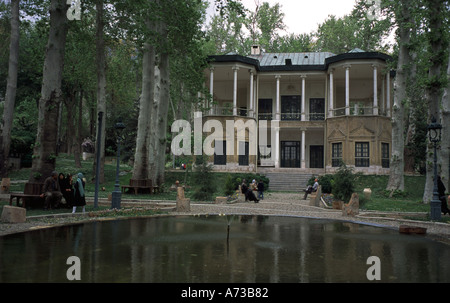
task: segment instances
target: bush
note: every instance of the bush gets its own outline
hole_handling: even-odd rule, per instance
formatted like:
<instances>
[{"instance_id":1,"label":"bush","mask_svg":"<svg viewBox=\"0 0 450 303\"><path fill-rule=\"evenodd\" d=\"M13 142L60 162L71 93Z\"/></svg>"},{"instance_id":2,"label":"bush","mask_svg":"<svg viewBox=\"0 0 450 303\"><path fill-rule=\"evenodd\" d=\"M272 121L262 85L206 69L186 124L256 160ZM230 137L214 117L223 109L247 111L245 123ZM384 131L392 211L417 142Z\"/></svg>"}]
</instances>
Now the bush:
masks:
<instances>
[{"instance_id":1,"label":"bush","mask_svg":"<svg viewBox=\"0 0 450 303\"><path fill-rule=\"evenodd\" d=\"M322 193L332 193L332 184L334 176L329 174L327 175L326 175L318 177L318 182L321 187ZM308 180L307 185L313 185L317 177L313 176Z\"/></svg>"},{"instance_id":2,"label":"bush","mask_svg":"<svg viewBox=\"0 0 450 303\"><path fill-rule=\"evenodd\" d=\"M321 187L322 191L322 193L332 193L332 185L334 178L334 176L329 174L327 175L326 175L319 177L319 181L318 181Z\"/></svg>"},{"instance_id":3,"label":"bush","mask_svg":"<svg viewBox=\"0 0 450 303\"><path fill-rule=\"evenodd\" d=\"M358 176L353 173L353 169L348 168L344 163L338 170L334 176L332 183L332 193L336 199L340 200L345 202L350 200L352 193L355 192L355 183Z\"/></svg>"},{"instance_id":4,"label":"bush","mask_svg":"<svg viewBox=\"0 0 450 303\"><path fill-rule=\"evenodd\" d=\"M213 200L213 196L215 191L216 185L214 172L213 174L212 170L212 166L207 164L206 158L203 156L197 156L195 161L195 165L196 164L192 179L194 185L192 197L193 199L203 201L209 201Z\"/></svg>"}]
</instances>

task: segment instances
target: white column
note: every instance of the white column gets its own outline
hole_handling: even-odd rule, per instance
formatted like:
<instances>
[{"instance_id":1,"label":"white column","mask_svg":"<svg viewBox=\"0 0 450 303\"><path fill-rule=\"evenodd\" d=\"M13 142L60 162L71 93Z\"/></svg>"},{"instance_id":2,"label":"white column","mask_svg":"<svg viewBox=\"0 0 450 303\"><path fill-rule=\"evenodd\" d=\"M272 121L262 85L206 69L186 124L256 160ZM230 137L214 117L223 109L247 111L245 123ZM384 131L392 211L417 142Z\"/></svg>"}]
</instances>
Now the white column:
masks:
<instances>
[{"instance_id":1,"label":"white column","mask_svg":"<svg viewBox=\"0 0 450 303\"><path fill-rule=\"evenodd\" d=\"M280 168L280 129L278 126L278 122L277 125L275 127L275 168ZM273 120L272 123L274 122Z\"/></svg>"},{"instance_id":2,"label":"white column","mask_svg":"<svg viewBox=\"0 0 450 303\"><path fill-rule=\"evenodd\" d=\"M377 73L377 66L375 65L373 65L373 87L374 91L373 110L373 115L377 115L379 114L378 103L378 92Z\"/></svg>"},{"instance_id":3,"label":"white column","mask_svg":"<svg viewBox=\"0 0 450 303\"><path fill-rule=\"evenodd\" d=\"M276 111L275 120L278 120L278 122L281 118L280 107L281 109L280 102L280 80L281 76L280 75L276 75L278 76L275 76L276 80Z\"/></svg>"},{"instance_id":4,"label":"white column","mask_svg":"<svg viewBox=\"0 0 450 303\"><path fill-rule=\"evenodd\" d=\"M330 70L330 74L329 99L329 117L333 117L334 115L334 70L332 69Z\"/></svg>"},{"instance_id":5,"label":"white column","mask_svg":"<svg viewBox=\"0 0 450 303\"><path fill-rule=\"evenodd\" d=\"M306 135L306 131L304 130L302 130L301 148L301 168L306 168Z\"/></svg>"},{"instance_id":6,"label":"white column","mask_svg":"<svg viewBox=\"0 0 450 303\"><path fill-rule=\"evenodd\" d=\"M390 72L389 69L386 75L386 112L388 117L392 116L391 115L391 102L390 91L391 93L390 84Z\"/></svg>"},{"instance_id":7,"label":"white column","mask_svg":"<svg viewBox=\"0 0 450 303\"><path fill-rule=\"evenodd\" d=\"M233 67L234 75L233 93L233 115L236 116L237 116L237 79L237 75L239 68L237 67Z\"/></svg>"},{"instance_id":8,"label":"white column","mask_svg":"<svg viewBox=\"0 0 450 303\"><path fill-rule=\"evenodd\" d=\"M349 75L350 65L346 65L345 67L344 65L345 71L345 115L350 115L350 98Z\"/></svg>"},{"instance_id":9,"label":"white column","mask_svg":"<svg viewBox=\"0 0 450 303\"><path fill-rule=\"evenodd\" d=\"M254 117L254 75L252 70L250 70L250 86L249 107L250 109L248 114L246 115L249 117Z\"/></svg>"},{"instance_id":10,"label":"white column","mask_svg":"<svg viewBox=\"0 0 450 303\"><path fill-rule=\"evenodd\" d=\"M382 98L381 99L380 108L384 116L386 113L386 99L385 95L386 90L385 85L385 77L383 74L381 77L381 94Z\"/></svg>"},{"instance_id":11,"label":"white column","mask_svg":"<svg viewBox=\"0 0 450 303\"><path fill-rule=\"evenodd\" d=\"M214 94L214 67L211 67L210 70L210 99L206 101L206 107L209 107L210 109L210 114L212 114L213 110L212 108L214 97L213 98Z\"/></svg>"},{"instance_id":12,"label":"white column","mask_svg":"<svg viewBox=\"0 0 450 303\"><path fill-rule=\"evenodd\" d=\"M306 121L306 115L305 117L306 109L306 101L305 103L306 98L305 93L305 89L306 75L301 75L302 81L302 88L301 105L301 121Z\"/></svg>"}]
</instances>

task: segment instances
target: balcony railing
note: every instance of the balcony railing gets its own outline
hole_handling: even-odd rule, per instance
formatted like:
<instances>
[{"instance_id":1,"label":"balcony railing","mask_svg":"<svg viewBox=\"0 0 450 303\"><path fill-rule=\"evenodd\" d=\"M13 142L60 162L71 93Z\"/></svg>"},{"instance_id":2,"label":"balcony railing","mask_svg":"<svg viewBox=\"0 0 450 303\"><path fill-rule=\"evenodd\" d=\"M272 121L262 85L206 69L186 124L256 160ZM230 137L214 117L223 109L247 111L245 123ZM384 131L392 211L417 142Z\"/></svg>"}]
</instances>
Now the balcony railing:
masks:
<instances>
[{"instance_id":1,"label":"balcony railing","mask_svg":"<svg viewBox=\"0 0 450 303\"><path fill-rule=\"evenodd\" d=\"M215 106L211 109L206 111L206 115L213 116L233 116L233 108L231 107L221 107ZM244 117L248 117L249 112L247 108L242 108L238 107L237 110L237 116Z\"/></svg>"},{"instance_id":2,"label":"balcony railing","mask_svg":"<svg viewBox=\"0 0 450 303\"><path fill-rule=\"evenodd\" d=\"M368 107L354 106L348 108L351 117L352 116L371 116L375 115L375 111L374 107ZM341 108L332 109L333 117L347 116L346 115L346 108L345 107ZM387 112L385 109L379 108L378 109L378 116L388 116Z\"/></svg>"},{"instance_id":3,"label":"balcony railing","mask_svg":"<svg viewBox=\"0 0 450 303\"><path fill-rule=\"evenodd\" d=\"M302 119L302 113L282 113L280 114L282 122L283 121L324 121L325 119L325 114L323 113L314 113L306 114L304 115L304 119ZM275 114L269 113L259 113L258 116L259 120L272 120L275 118Z\"/></svg>"}]
</instances>

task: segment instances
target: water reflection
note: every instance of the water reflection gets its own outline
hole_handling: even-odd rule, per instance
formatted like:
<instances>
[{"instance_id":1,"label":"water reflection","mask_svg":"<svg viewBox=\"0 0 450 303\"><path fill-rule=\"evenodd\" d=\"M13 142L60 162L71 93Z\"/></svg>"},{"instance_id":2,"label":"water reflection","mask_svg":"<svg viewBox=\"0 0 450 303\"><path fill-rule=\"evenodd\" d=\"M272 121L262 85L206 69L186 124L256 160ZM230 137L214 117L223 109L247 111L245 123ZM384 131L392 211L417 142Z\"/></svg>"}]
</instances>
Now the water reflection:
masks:
<instances>
[{"instance_id":1,"label":"water reflection","mask_svg":"<svg viewBox=\"0 0 450 303\"><path fill-rule=\"evenodd\" d=\"M69 267L66 263L68 256L78 256L81 261L81 282L367 282L366 272L370 266L365 263L370 256L378 256L381 260L381 282L450 282L450 247L420 236L403 235L393 230L349 223L303 218L256 216L217 216L201 217L184 216L144 219L122 220L98 222L30 232L22 234L0 237L0 282L67 282L66 272Z\"/></svg>"}]
</instances>

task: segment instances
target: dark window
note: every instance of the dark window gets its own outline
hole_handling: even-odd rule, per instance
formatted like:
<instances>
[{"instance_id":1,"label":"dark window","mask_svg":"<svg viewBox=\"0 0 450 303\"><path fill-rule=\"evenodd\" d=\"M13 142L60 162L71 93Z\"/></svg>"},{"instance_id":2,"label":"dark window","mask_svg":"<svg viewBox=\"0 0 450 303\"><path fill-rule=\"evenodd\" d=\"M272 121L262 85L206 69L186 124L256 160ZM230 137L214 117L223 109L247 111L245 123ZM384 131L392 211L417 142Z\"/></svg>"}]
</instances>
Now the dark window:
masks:
<instances>
[{"instance_id":1,"label":"dark window","mask_svg":"<svg viewBox=\"0 0 450 303\"><path fill-rule=\"evenodd\" d=\"M325 99L321 98L313 98L311 99L310 100L310 121L318 121L325 120Z\"/></svg>"},{"instance_id":2,"label":"dark window","mask_svg":"<svg viewBox=\"0 0 450 303\"><path fill-rule=\"evenodd\" d=\"M295 120L300 121L301 119L301 96L281 96L281 120Z\"/></svg>"},{"instance_id":3,"label":"dark window","mask_svg":"<svg viewBox=\"0 0 450 303\"><path fill-rule=\"evenodd\" d=\"M258 109L259 119L262 120L272 120L272 99L259 99L258 104Z\"/></svg>"},{"instance_id":4,"label":"dark window","mask_svg":"<svg viewBox=\"0 0 450 303\"><path fill-rule=\"evenodd\" d=\"M340 167L342 162L342 143L333 143L332 146L332 167Z\"/></svg>"},{"instance_id":5,"label":"dark window","mask_svg":"<svg viewBox=\"0 0 450 303\"><path fill-rule=\"evenodd\" d=\"M390 166L390 161L389 144L387 143L382 143L382 167L385 168L389 168Z\"/></svg>"},{"instance_id":6,"label":"dark window","mask_svg":"<svg viewBox=\"0 0 450 303\"><path fill-rule=\"evenodd\" d=\"M249 164L249 142L239 142L239 155L238 159L240 167L241 166L248 166Z\"/></svg>"},{"instance_id":7,"label":"dark window","mask_svg":"<svg viewBox=\"0 0 450 303\"><path fill-rule=\"evenodd\" d=\"M299 168L300 166L300 155L301 149L300 142L298 141L282 141L281 144L281 167L292 168Z\"/></svg>"},{"instance_id":8,"label":"dark window","mask_svg":"<svg viewBox=\"0 0 450 303\"><path fill-rule=\"evenodd\" d=\"M225 165L227 164L226 145L226 141L216 140L215 143L214 163L214 165Z\"/></svg>"},{"instance_id":9,"label":"dark window","mask_svg":"<svg viewBox=\"0 0 450 303\"><path fill-rule=\"evenodd\" d=\"M367 142L356 142L355 145L355 166L358 167L368 167L370 166L369 155L369 143Z\"/></svg>"}]
</instances>

